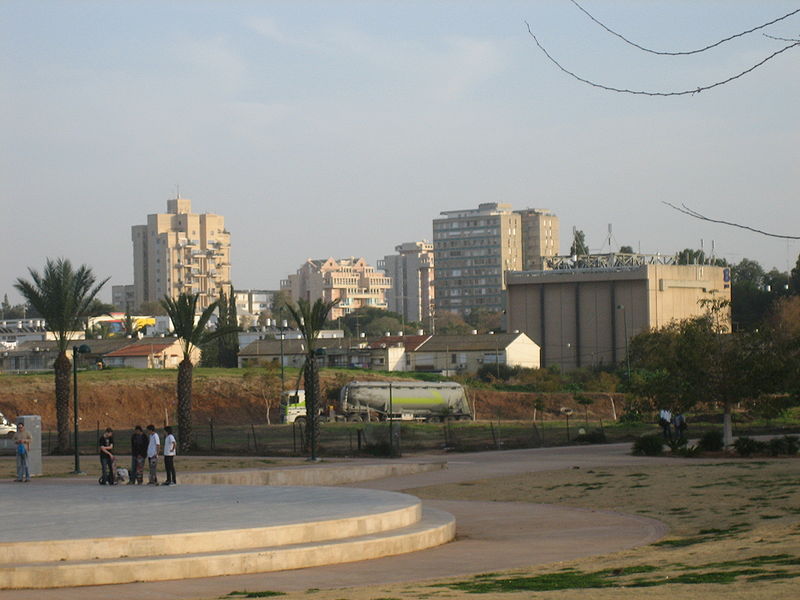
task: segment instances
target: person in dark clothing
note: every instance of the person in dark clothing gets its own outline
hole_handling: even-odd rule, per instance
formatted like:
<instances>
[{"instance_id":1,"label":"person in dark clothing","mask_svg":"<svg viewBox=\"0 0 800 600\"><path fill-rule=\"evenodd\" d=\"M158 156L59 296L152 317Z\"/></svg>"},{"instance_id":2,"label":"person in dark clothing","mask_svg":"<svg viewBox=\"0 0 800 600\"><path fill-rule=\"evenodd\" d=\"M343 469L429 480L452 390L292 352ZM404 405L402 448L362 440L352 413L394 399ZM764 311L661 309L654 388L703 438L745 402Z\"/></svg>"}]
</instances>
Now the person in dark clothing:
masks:
<instances>
[{"instance_id":1,"label":"person in dark clothing","mask_svg":"<svg viewBox=\"0 0 800 600\"><path fill-rule=\"evenodd\" d=\"M140 425L136 425L131 440L131 466L130 477L128 483L129 485L138 484L143 484L143 471L145 460L147 456L147 450L149 439Z\"/></svg>"},{"instance_id":2,"label":"person in dark clothing","mask_svg":"<svg viewBox=\"0 0 800 600\"><path fill-rule=\"evenodd\" d=\"M113 436L113 430L110 428L106 428L98 443L99 447L99 452L102 474L100 480L100 484L116 485L114 473Z\"/></svg>"}]
</instances>

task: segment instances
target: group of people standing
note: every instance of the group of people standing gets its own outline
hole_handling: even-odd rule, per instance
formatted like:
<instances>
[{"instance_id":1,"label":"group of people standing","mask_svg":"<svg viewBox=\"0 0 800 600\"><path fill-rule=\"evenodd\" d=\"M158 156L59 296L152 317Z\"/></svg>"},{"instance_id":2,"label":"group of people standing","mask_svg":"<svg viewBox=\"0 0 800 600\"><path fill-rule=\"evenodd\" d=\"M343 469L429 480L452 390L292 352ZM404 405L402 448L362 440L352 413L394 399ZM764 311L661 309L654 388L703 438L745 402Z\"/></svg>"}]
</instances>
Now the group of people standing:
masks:
<instances>
[{"instance_id":1,"label":"group of people standing","mask_svg":"<svg viewBox=\"0 0 800 600\"><path fill-rule=\"evenodd\" d=\"M664 439L668 441L679 440L685 438L685 433L688 427L685 417L682 413L673 414L669 409L662 408L659 413L659 425L661 426Z\"/></svg>"},{"instance_id":2,"label":"group of people standing","mask_svg":"<svg viewBox=\"0 0 800 600\"><path fill-rule=\"evenodd\" d=\"M147 462L149 473L148 485L159 485L157 477L158 458L161 453L161 442L155 426L151 424L146 427L146 433L139 424L135 426L131 439L131 467L129 471L128 485L143 484L145 462ZM101 485L117 485L117 476L115 464L113 433L112 428L106 428L98 443L102 474L99 481ZM165 437L163 451L166 480L160 485L177 485L174 461L177 452L177 444L171 427L167 425L164 429Z\"/></svg>"}]
</instances>

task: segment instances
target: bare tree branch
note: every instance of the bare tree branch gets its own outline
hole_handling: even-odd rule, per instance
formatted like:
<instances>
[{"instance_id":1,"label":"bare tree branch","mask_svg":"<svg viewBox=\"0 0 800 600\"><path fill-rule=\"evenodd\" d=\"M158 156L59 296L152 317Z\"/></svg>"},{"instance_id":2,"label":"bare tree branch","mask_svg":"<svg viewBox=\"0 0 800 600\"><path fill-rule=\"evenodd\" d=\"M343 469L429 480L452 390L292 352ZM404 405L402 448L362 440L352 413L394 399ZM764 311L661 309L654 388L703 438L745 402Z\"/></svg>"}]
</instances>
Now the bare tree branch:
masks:
<instances>
[{"instance_id":1,"label":"bare tree branch","mask_svg":"<svg viewBox=\"0 0 800 600\"><path fill-rule=\"evenodd\" d=\"M770 237L784 239L799 240L800 236L793 236L770 233L756 228L728 221L710 218L688 207L684 204L679 207L665 201L661 202L677 211L697 219L715 223L722 224L747 230Z\"/></svg>"},{"instance_id":2,"label":"bare tree branch","mask_svg":"<svg viewBox=\"0 0 800 600\"><path fill-rule=\"evenodd\" d=\"M632 41L623 35L610 28L591 14L585 9L575 0L569 0L574 5L590 19L606 31L620 39L626 43L642 51L658 55L673 56L679 56L696 54L701 53L721 45L736 38L744 36L784 20L800 12L799 8L773 20L725 38L701 48L685 51L660 51L649 48ZM784 41L799 41L797 40L781 40Z\"/></svg>"},{"instance_id":3,"label":"bare tree branch","mask_svg":"<svg viewBox=\"0 0 800 600\"><path fill-rule=\"evenodd\" d=\"M792 48L800 46L800 41L794 42L778 50L747 69L737 74L720 81L688 90L663 92L636 90L613 87L595 82L582 77L567 69L552 56L539 41L533 32L529 23L525 21L529 34L543 54L561 71L578 81L596 88L614 92L637 95L667 97L691 95L718 87L736 80L753 71L775 57Z\"/></svg>"}]
</instances>

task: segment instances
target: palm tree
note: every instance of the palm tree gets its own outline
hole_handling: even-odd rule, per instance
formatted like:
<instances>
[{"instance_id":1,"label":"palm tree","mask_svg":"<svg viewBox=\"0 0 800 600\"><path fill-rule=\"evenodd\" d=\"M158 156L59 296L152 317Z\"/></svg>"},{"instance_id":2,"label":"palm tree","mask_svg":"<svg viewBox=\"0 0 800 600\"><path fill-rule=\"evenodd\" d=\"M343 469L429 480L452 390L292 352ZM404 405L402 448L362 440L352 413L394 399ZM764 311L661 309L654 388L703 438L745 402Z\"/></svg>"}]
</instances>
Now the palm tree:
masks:
<instances>
[{"instance_id":1,"label":"palm tree","mask_svg":"<svg viewBox=\"0 0 800 600\"><path fill-rule=\"evenodd\" d=\"M91 269L84 265L75 270L68 259L61 258L54 260L48 258L41 274L32 268L28 269L32 281L18 278L14 286L45 321L47 330L53 333L57 344L58 354L54 364L57 430L58 437L57 452L67 452L70 446L69 424L70 378L71 363L67 355L72 333L83 329L82 319L88 314L90 305L108 278L98 283Z\"/></svg>"},{"instance_id":2,"label":"palm tree","mask_svg":"<svg viewBox=\"0 0 800 600\"><path fill-rule=\"evenodd\" d=\"M219 327L215 330L207 330L208 322L218 306L218 301L211 304L196 318L196 312L199 295L182 293L175 299L166 296L161 302L172 322L174 333L180 341L183 357L178 367L177 390L177 405L178 437L181 450L185 453L195 447L192 427L192 389L193 367L191 355L193 349L224 335L237 331L239 328Z\"/></svg>"},{"instance_id":3,"label":"palm tree","mask_svg":"<svg viewBox=\"0 0 800 600\"><path fill-rule=\"evenodd\" d=\"M312 305L307 301L301 299L296 306L286 305L304 339L306 356L302 369L304 376L304 380L308 441L312 460L316 460L317 456L319 433L319 372L315 354L317 338L325 323L332 308L338 304L338 300L327 302L319 299Z\"/></svg>"}]
</instances>

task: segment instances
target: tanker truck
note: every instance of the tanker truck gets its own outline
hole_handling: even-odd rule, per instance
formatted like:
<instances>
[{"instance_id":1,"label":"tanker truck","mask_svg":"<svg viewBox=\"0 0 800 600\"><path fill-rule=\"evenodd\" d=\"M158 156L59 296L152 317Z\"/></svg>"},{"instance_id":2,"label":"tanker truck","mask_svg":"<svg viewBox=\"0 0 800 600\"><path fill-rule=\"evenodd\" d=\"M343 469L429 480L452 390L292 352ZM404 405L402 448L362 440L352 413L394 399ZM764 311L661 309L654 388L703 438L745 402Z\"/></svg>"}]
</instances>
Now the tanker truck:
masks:
<instances>
[{"instance_id":1,"label":"tanker truck","mask_svg":"<svg viewBox=\"0 0 800 600\"><path fill-rule=\"evenodd\" d=\"M373 381L353 381L342 387L337 407L320 407L320 419L327 420L365 421L393 419L400 420L415 420L435 422L445 419L466 420L472 418L464 387L454 382L437 382L433 383L410 381L393 382ZM284 422L304 421L306 416L304 390L285 392L286 399L283 403Z\"/></svg>"}]
</instances>

